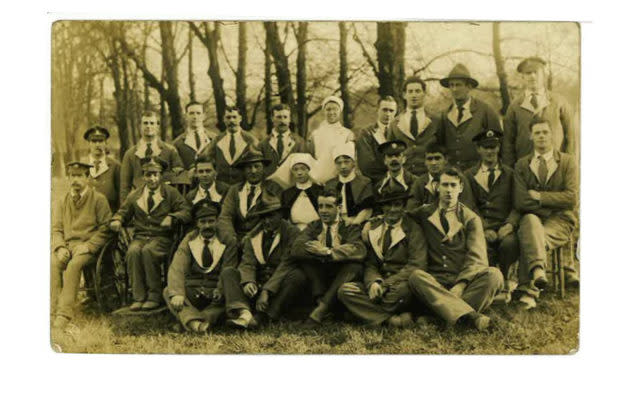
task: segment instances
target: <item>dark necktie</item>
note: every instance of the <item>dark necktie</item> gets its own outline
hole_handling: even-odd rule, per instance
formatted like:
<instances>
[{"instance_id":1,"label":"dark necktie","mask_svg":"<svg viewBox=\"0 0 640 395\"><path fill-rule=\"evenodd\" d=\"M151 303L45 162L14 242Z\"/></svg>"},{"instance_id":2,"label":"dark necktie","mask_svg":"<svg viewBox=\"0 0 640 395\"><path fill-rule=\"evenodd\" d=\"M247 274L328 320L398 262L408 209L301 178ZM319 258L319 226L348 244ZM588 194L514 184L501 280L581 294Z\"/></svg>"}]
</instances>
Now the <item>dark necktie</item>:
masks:
<instances>
[{"instance_id":1,"label":"dark necktie","mask_svg":"<svg viewBox=\"0 0 640 395\"><path fill-rule=\"evenodd\" d=\"M211 202L212 198L210 192L207 188L205 191L205 199L210 200Z\"/></svg>"},{"instance_id":2,"label":"dark necktie","mask_svg":"<svg viewBox=\"0 0 640 395\"><path fill-rule=\"evenodd\" d=\"M153 153L153 151L151 147L151 143L147 143L147 147L145 151L145 157L151 157Z\"/></svg>"},{"instance_id":3,"label":"dark necktie","mask_svg":"<svg viewBox=\"0 0 640 395\"><path fill-rule=\"evenodd\" d=\"M538 104L537 95L536 93L532 93L531 99L531 103L534 109L536 109L538 108Z\"/></svg>"},{"instance_id":4,"label":"dark necktie","mask_svg":"<svg viewBox=\"0 0 640 395\"><path fill-rule=\"evenodd\" d=\"M265 260L267 256L268 258L269 252L273 243L274 237L275 236L274 232L267 232L265 231L263 235L262 245L263 251L263 255L265 258Z\"/></svg>"},{"instance_id":5,"label":"dark necktie","mask_svg":"<svg viewBox=\"0 0 640 395\"><path fill-rule=\"evenodd\" d=\"M255 196L255 192L256 188L254 185L250 185L250 189L249 193L247 197L247 203L246 208L247 214L251 207L253 200Z\"/></svg>"},{"instance_id":6,"label":"dark necktie","mask_svg":"<svg viewBox=\"0 0 640 395\"><path fill-rule=\"evenodd\" d=\"M352 216L356 214L355 211L355 203L353 195L351 186L351 182L344 183L344 184L339 182L339 193L342 193L343 186L345 190L345 200L343 203L346 207L346 211L348 216Z\"/></svg>"},{"instance_id":7,"label":"dark necktie","mask_svg":"<svg viewBox=\"0 0 640 395\"><path fill-rule=\"evenodd\" d=\"M393 228L392 226L387 226L387 227L383 236L383 240L382 251L383 255L387 252L390 247L391 243L391 232Z\"/></svg>"},{"instance_id":8,"label":"dark necktie","mask_svg":"<svg viewBox=\"0 0 640 395\"><path fill-rule=\"evenodd\" d=\"M149 214L154 206L153 193L150 189L149 191L147 200L148 212Z\"/></svg>"},{"instance_id":9,"label":"dark necktie","mask_svg":"<svg viewBox=\"0 0 640 395\"><path fill-rule=\"evenodd\" d=\"M201 140L198 132L196 130L195 134L195 138L196 150L200 151L201 141Z\"/></svg>"},{"instance_id":10,"label":"dark necktie","mask_svg":"<svg viewBox=\"0 0 640 395\"><path fill-rule=\"evenodd\" d=\"M332 248L333 244L332 234L331 229L331 225L327 225L327 229L325 237L325 246L328 248Z\"/></svg>"},{"instance_id":11,"label":"dark necktie","mask_svg":"<svg viewBox=\"0 0 640 395\"><path fill-rule=\"evenodd\" d=\"M548 170L545 158L541 156L538 157L539 162L538 169L538 173L539 179L542 185L545 185L547 181Z\"/></svg>"},{"instance_id":12,"label":"dark necktie","mask_svg":"<svg viewBox=\"0 0 640 395\"><path fill-rule=\"evenodd\" d=\"M416 138L418 134L418 128L417 111L412 109L412 113L410 121L410 131L413 137Z\"/></svg>"},{"instance_id":13,"label":"dark necktie","mask_svg":"<svg viewBox=\"0 0 640 395\"><path fill-rule=\"evenodd\" d=\"M96 174L99 171L101 162L100 160L96 160L94 163L94 167Z\"/></svg>"},{"instance_id":14,"label":"dark necktie","mask_svg":"<svg viewBox=\"0 0 640 395\"><path fill-rule=\"evenodd\" d=\"M230 133L230 137L229 152L232 159L235 157L236 153L236 145L234 133Z\"/></svg>"},{"instance_id":15,"label":"dark necktie","mask_svg":"<svg viewBox=\"0 0 640 395\"><path fill-rule=\"evenodd\" d=\"M282 160L282 156L284 149L283 135L282 133L278 133L277 138L277 151L278 155L280 158L280 160Z\"/></svg>"},{"instance_id":16,"label":"dark necktie","mask_svg":"<svg viewBox=\"0 0 640 395\"><path fill-rule=\"evenodd\" d=\"M490 189L495 181L495 168L490 168L489 171L488 182L488 186Z\"/></svg>"},{"instance_id":17,"label":"dark necktie","mask_svg":"<svg viewBox=\"0 0 640 395\"><path fill-rule=\"evenodd\" d=\"M441 224L445 234L448 234L449 230L450 229L448 220L446 218L446 211L445 209L441 209L440 212L440 218Z\"/></svg>"},{"instance_id":18,"label":"dark necktie","mask_svg":"<svg viewBox=\"0 0 640 395\"><path fill-rule=\"evenodd\" d=\"M72 194L72 201L77 205L81 197L82 196L78 193L79 194Z\"/></svg>"},{"instance_id":19,"label":"dark necktie","mask_svg":"<svg viewBox=\"0 0 640 395\"><path fill-rule=\"evenodd\" d=\"M204 244L202 254L202 264L204 268L209 268L213 263L213 258L209 247L210 241L210 239L204 239Z\"/></svg>"},{"instance_id":20,"label":"dark necktie","mask_svg":"<svg viewBox=\"0 0 640 395\"><path fill-rule=\"evenodd\" d=\"M461 122L463 115L464 111L464 107L462 106L458 106L458 110L457 123L459 124Z\"/></svg>"}]
</instances>

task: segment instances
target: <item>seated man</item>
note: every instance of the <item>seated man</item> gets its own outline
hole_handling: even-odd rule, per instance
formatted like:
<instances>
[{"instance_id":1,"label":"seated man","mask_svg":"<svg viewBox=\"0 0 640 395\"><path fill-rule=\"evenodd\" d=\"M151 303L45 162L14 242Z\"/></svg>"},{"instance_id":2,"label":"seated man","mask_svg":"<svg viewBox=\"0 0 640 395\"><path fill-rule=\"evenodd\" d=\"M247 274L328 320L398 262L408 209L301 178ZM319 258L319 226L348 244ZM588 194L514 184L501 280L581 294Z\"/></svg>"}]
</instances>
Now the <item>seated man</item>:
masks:
<instances>
[{"instance_id":1,"label":"seated man","mask_svg":"<svg viewBox=\"0 0 640 395\"><path fill-rule=\"evenodd\" d=\"M369 324L376 325L386 322L392 326L404 326L412 321L408 308L412 297L408 284L408 278L415 269L426 269L426 245L424 235L420 227L410 218L405 217L405 208L409 193L399 185L391 185L383 189L376 203L382 206L382 216L371 219L365 227L364 236L367 247L367 256L364 263L364 282L350 282L343 284L338 293L339 300L358 318Z\"/></svg>"},{"instance_id":2,"label":"seated man","mask_svg":"<svg viewBox=\"0 0 640 395\"><path fill-rule=\"evenodd\" d=\"M282 189L278 184L270 180L265 180L265 167L271 162L263 156L261 152L254 150L249 150L247 153L236 165L244 174L245 182L232 185L228 191L222 205L222 209L218 225L221 237L226 238L235 243L243 243L242 238L258 224L258 218L249 218L248 213L257 203L262 193L266 191L275 196L280 196Z\"/></svg>"},{"instance_id":3,"label":"seated man","mask_svg":"<svg viewBox=\"0 0 640 395\"><path fill-rule=\"evenodd\" d=\"M237 254L238 249L233 245L223 243L216 233L216 223L220 210L220 204L209 200L200 200L193 206L193 214L197 228L185 236L175 253L168 271L168 283L163 293L164 298L170 311L179 321L186 330L201 333L205 332L228 312L228 316L246 316L248 311L243 310L242 297L242 290L235 280L237 273L236 268L238 259Z\"/></svg>"},{"instance_id":4,"label":"seated man","mask_svg":"<svg viewBox=\"0 0 640 395\"><path fill-rule=\"evenodd\" d=\"M462 173L456 168L448 167L441 173L438 186L439 198L437 202L419 207L409 213L422 228L427 241L427 271L417 270L409 277L409 286L415 298L446 321L450 325L457 323L472 325L481 330L486 329L490 323L490 318L480 313L490 306L494 298L503 286L503 276L497 268L489 267L486 249L486 243L480 217L457 200L462 192Z\"/></svg>"},{"instance_id":5,"label":"seated man","mask_svg":"<svg viewBox=\"0 0 640 395\"><path fill-rule=\"evenodd\" d=\"M360 225L371 217L373 204L373 193L371 179L356 173L355 150L355 146L353 142L349 142L344 144L336 146L333 151L334 162L338 172L338 176L327 181L324 189L334 190L341 196L340 215L346 225Z\"/></svg>"},{"instance_id":6,"label":"seated man","mask_svg":"<svg viewBox=\"0 0 640 395\"><path fill-rule=\"evenodd\" d=\"M79 285L83 267L94 260L109 236L107 226L111 213L108 202L105 196L89 186L89 171L92 165L79 162L72 162L67 165L67 174L71 184L70 191L65 194L61 200L56 202L53 207L52 226L51 289L51 303L52 313L55 313L54 328L64 328L72 318L73 306Z\"/></svg>"},{"instance_id":7,"label":"seated man","mask_svg":"<svg viewBox=\"0 0 640 395\"><path fill-rule=\"evenodd\" d=\"M221 181L216 181L216 173L210 158L206 157L198 157L195 161L194 174L198 181L197 187L187 193L185 199L191 206L203 199L207 199L221 204L225 195L229 188L227 184Z\"/></svg>"},{"instance_id":8,"label":"seated man","mask_svg":"<svg viewBox=\"0 0 640 395\"><path fill-rule=\"evenodd\" d=\"M379 149L383 156L383 160L386 168L386 172L382 179L376 183L374 189L377 194L381 193L382 189L391 184L395 184L401 186L405 191L410 191L416 177L405 169L404 166L406 159L404 152L407 148L407 144L400 140L391 140L380 145L378 149Z\"/></svg>"},{"instance_id":9,"label":"seated man","mask_svg":"<svg viewBox=\"0 0 640 395\"><path fill-rule=\"evenodd\" d=\"M436 143L432 143L427 146L425 150L425 162L427 173L416 180L411 189L411 198L409 199L407 208L410 210L418 207L424 204L430 204L437 201L437 185L439 176L448 163L448 156L446 150L443 146ZM475 211L475 205L471 189L469 185L469 181L464 176L463 183L463 189L459 199L463 204Z\"/></svg>"},{"instance_id":10,"label":"seated man","mask_svg":"<svg viewBox=\"0 0 640 395\"><path fill-rule=\"evenodd\" d=\"M109 226L115 232L119 232L123 226L131 225L134 230L133 239L129 246L125 257L132 290L133 302L130 307L131 311L144 310L152 310L158 307L162 299L162 289L161 264L166 258L172 243L173 226L190 222L189 205L175 188L160 182L162 172L166 169L167 164L161 158L153 157L144 160L142 167L145 186L131 192L119 210L113 217Z\"/></svg>"},{"instance_id":11,"label":"seated man","mask_svg":"<svg viewBox=\"0 0 640 395\"><path fill-rule=\"evenodd\" d=\"M547 251L557 248L567 243L577 224L577 204L578 184L575 160L572 156L553 149L552 134L549 121L535 116L531 122L531 136L535 151L517 161L515 169L515 207L522 215L518 232L522 253L519 269L519 285L517 291L520 301L526 309L535 307L540 289L546 288L547 282L545 271L547 263ZM566 284L573 286L578 286L578 277L573 267L565 267Z\"/></svg>"},{"instance_id":12,"label":"seated man","mask_svg":"<svg viewBox=\"0 0 640 395\"><path fill-rule=\"evenodd\" d=\"M499 161L499 152L501 147L502 131L486 130L477 134L473 139L481 159L476 165L467 170L465 174L470 183L472 193L477 211L481 218L488 247L490 262L496 262L506 280L509 272L509 267L519 259L519 246L516 231L521 216L513 207L513 170ZM507 304L510 300L510 288L506 284L502 297Z\"/></svg>"},{"instance_id":13,"label":"seated man","mask_svg":"<svg viewBox=\"0 0 640 395\"><path fill-rule=\"evenodd\" d=\"M318 219L317 204L318 197L323 187L313 181L310 177L311 166L314 161L310 154L306 153L294 153L289 156L290 172L295 185L283 191L282 195L283 217L302 230L306 228L307 224Z\"/></svg>"},{"instance_id":14,"label":"seated man","mask_svg":"<svg viewBox=\"0 0 640 395\"><path fill-rule=\"evenodd\" d=\"M278 319L283 311L304 289L305 279L304 273L289 262L289 255L292 245L300 231L282 218L282 207L278 198L264 193L261 200L250 214L260 219L259 225L247 235L241 261L238 267L239 275L236 279L243 290L244 294L242 300L244 309L250 310L250 300L257 296L255 301L256 319L259 324Z\"/></svg>"},{"instance_id":15,"label":"seated man","mask_svg":"<svg viewBox=\"0 0 640 395\"><path fill-rule=\"evenodd\" d=\"M90 171L90 185L94 187L97 191L105 195L108 200L112 212L115 212L119 206L120 200L119 187L120 189L120 177L121 167L119 162L115 159L107 155L107 141L110 135L107 129L99 126L95 126L87 130L84 134L84 139L88 141L90 151L86 162L93 165Z\"/></svg>"},{"instance_id":16,"label":"seated man","mask_svg":"<svg viewBox=\"0 0 640 395\"><path fill-rule=\"evenodd\" d=\"M312 295L317 304L315 308L310 314L305 325L311 327L318 325L322 322L329 310L335 303L339 287L346 282L352 281L360 275L362 267L362 261L366 254L366 249L360 237L360 231L358 226L346 224L339 215L341 197L334 189L324 189L318 198L318 208L320 220L311 222L307 227L295 240L291 252L291 260L304 271L309 281Z\"/></svg>"}]
</instances>

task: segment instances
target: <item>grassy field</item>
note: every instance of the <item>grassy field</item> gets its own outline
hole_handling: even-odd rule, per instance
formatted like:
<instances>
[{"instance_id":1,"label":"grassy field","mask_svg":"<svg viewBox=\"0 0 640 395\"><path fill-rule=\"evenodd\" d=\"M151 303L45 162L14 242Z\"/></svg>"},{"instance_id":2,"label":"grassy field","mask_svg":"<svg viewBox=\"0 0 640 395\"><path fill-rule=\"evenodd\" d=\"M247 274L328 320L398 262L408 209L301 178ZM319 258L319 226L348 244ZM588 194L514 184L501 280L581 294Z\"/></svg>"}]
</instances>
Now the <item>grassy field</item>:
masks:
<instances>
[{"instance_id":1,"label":"grassy field","mask_svg":"<svg viewBox=\"0 0 640 395\"><path fill-rule=\"evenodd\" d=\"M487 314L492 318L492 325L488 331L483 333L464 328L442 328L435 318L426 323L406 329L368 328L355 324L330 322L318 330L305 331L297 328L296 322L278 323L254 332L241 331L220 327L205 335L175 332L170 329L174 321L168 312L149 317L141 317L102 315L92 312L90 306L80 313L70 326L64 331L51 332L53 350L76 353L178 353L191 354L214 353L227 354L240 353L263 354L515 354L565 354L575 352L578 348L579 314L579 296L574 290L563 301L548 295L543 297L536 310L522 313L512 306L493 306Z\"/></svg>"}]
</instances>

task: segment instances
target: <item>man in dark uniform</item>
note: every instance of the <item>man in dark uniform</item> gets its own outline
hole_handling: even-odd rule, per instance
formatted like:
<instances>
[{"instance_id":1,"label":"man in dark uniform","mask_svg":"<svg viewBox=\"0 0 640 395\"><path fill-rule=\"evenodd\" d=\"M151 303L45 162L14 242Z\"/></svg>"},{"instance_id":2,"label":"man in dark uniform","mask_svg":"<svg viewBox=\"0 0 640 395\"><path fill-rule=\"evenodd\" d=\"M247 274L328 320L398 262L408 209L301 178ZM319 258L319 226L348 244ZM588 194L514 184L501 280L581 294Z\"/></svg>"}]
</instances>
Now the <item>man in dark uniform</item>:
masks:
<instances>
[{"instance_id":1,"label":"man in dark uniform","mask_svg":"<svg viewBox=\"0 0 640 395\"><path fill-rule=\"evenodd\" d=\"M370 179L356 172L355 151L355 146L353 142L349 142L342 145L336 146L333 151L334 162L338 171L338 176L327 181L325 188L335 191L341 196L340 214L343 222L347 225L359 225L366 221L372 215L373 199L373 189Z\"/></svg>"},{"instance_id":2,"label":"man in dark uniform","mask_svg":"<svg viewBox=\"0 0 640 395\"><path fill-rule=\"evenodd\" d=\"M387 170L382 153L378 150L379 146L387 141L387 130L397 111L397 104L394 96L385 96L380 98L378 102L377 121L375 124L369 126L361 131L355 143L358 166L362 174L370 178L374 183L383 178Z\"/></svg>"},{"instance_id":3,"label":"man in dark uniform","mask_svg":"<svg viewBox=\"0 0 640 395\"><path fill-rule=\"evenodd\" d=\"M382 179L377 182L374 187L374 192L379 195L384 188L394 184L400 186L406 191L410 191L414 182L418 178L403 167L406 161L405 151L407 147L406 143L400 140L390 140L377 147L382 154L384 163L387 170Z\"/></svg>"},{"instance_id":4,"label":"man in dark uniform","mask_svg":"<svg viewBox=\"0 0 640 395\"><path fill-rule=\"evenodd\" d=\"M86 162L93 165L90 170L90 176L89 184L94 187L97 191L105 195L109 203L112 212L115 212L119 206L120 198L119 190L120 186L120 177L121 167L119 161L107 155L107 141L110 135L107 129L100 126L96 126L87 130L84 134L84 139L88 141L90 150L89 155Z\"/></svg>"},{"instance_id":5,"label":"man in dark uniform","mask_svg":"<svg viewBox=\"0 0 640 395\"><path fill-rule=\"evenodd\" d=\"M229 188L227 184L221 181L216 180L216 173L211 161L210 158L201 156L195 160L194 174L198 181L197 187L187 193L185 199L191 206L203 199L207 199L221 204L225 195Z\"/></svg>"},{"instance_id":6,"label":"man in dark uniform","mask_svg":"<svg viewBox=\"0 0 640 395\"><path fill-rule=\"evenodd\" d=\"M317 203L318 197L323 188L321 185L315 183L310 177L310 173L312 165L315 161L311 155L307 153L292 153L290 157L289 163L291 167L290 172L295 185L283 191L282 195L283 217L302 230L306 228L307 224L318 219Z\"/></svg>"},{"instance_id":7,"label":"man in dark uniform","mask_svg":"<svg viewBox=\"0 0 640 395\"><path fill-rule=\"evenodd\" d=\"M426 269L426 246L424 234L419 226L412 219L405 217L405 206L410 193L395 183L384 188L376 201L381 207L383 215L372 219L368 222L363 235L368 249L364 264L364 282L347 282L339 289L338 298L354 315L368 324L377 325L385 322L394 327L406 326L412 322L411 314L408 310L412 297L408 282L409 277L415 269Z\"/></svg>"},{"instance_id":8,"label":"man in dark uniform","mask_svg":"<svg viewBox=\"0 0 640 395\"><path fill-rule=\"evenodd\" d=\"M144 187L132 191L112 219L109 225L112 231L119 232L123 226L131 225L134 229L133 239L128 248L125 258L131 283L133 302L130 307L131 311L156 309L162 300L161 264L166 258L171 246L174 227L180 224L188 223L191 218L188 204L176 189L168 185L161 183L162 173L167 167L167 163L160 158L153 157L143 160L142 168L145 183Z\"/></svg>"},{"instance_id":9,"label":"man in dark uniform","mask_svg":"<svg viewBox=\"0 0 640 395\"><path fill-rule=\"evenodd\" d=\"M513 205L514 174L513 169L499 162L499 155L501 140L503 135L500 131L486 130L476 135L473 139L481 158L479 162L464 173L469 181L477 210L482 220L486 240L488 244L490 263L495 263L500 269L505 279L508 277L509 267L519 259L519 244L516 232L520 219L520 215ZM510 299L509 286L505 286L504 292L501 296L507 303Z\"/></svg>"},{"instance_id":10,"label":"man in dark uniform","mask_svg":"<svg viewBox=\"0 0 640 395\"><path fill-rule=\"evenodd\" d=\"M185 116L187 127L183 133L174 139L173 144L177 150L183 163L185 169L190 170L192 169L198 157L208 150L209 146L217 138L217 133L205 129L204 124L204 107L202 103L195 101L191 101L185 107Z\"/></svg>"},{"instance_id":11,"label":"man in dark uniform","mask_svg":"<svg viewBox=\"0 0 640 395\"><path fill-rule=\"evenodd\" d=\"M267 177L274 173L279 167L285 163L290 154L297 152L304 152L305 146L304 139L297 134L290 132L290 109L288 105L284 104L277 104L272 109L272 117L274 124L274 129L258 144L258 148L266 158L270 160L270 164L265 169L265 174Z\"/></svg>"},{"instance_id":12,"label":"man in dark uniform","mask_svg":"<svg viewBox=\"0 0 640 395\"><path fill-rule=\"evenodd\" d=\"M472 140L480 132L487 129L501 132L501 126L498 114L485 102L470 95L471 90L478 86L478 81L471 77L467 68L461 64L456 64L447 77L440 80L442 86L449 89L453 102L442 116L442 128L439 139L445 146L449 155L449 162L463 171L475 164L479 158Z\"/></svg>"},{"instance_id":13,"label":"man in dark uniform","mask_svg":"<svg viewBox=\"0 0 640 395\"><path fill-rule=\"evenodd\" d=\"M362 261L366 254L366 249L361 239L359 226L347 225L341 218L339 214L342 196L333 189L325 189L318 198L319 220L311 222L307 227L295 240L290 254L293 263L297 265L303 270L309 281L312 295L317 304L306 321L305 325L310 327L319 325L337 300L337 292L340 286L346 282L353 281L362 273Z\"/></svg>"},{"instance_id":14,"label":"man in dark uniform","mask_svg":"<svg viewBox=\"0 0 640 395\"><path fill-rule=\"evenodd\" d=\"M408 171L417 176L423 175L427 172L424 162L424 150L427 145L437 140L441 122L440 118L436 115L428 113L424 107L424 102L426 95L426 83L417 76L411 76L403 83L403 96L406 102L406 109L392 121L389 127L388 140L401 140L406 143L408 148L405 153L407 159L405 167Z\"/></svg>"},{"instance_id":15,"label":"man in dark uniform","mask_svg":"<svg viewBox=\"0 0 640 395\"><path fill-rule=\"evenodd\" d=\"M226 244L217 236L216 223L220 210L219 203L208 200L199 200L192 209L197 228L185 236L175 253L168 271L168 283L162 294L170 311L179 321L186 330L199 333L205 333L210 326L216 324L225 314L237 320L244 314L242 322L250 322L246 318L246 312L242 310L242 288L234 281L237 274L235 268L238 264L237 247L232 244Z\"/></svg>"}]
</instances>

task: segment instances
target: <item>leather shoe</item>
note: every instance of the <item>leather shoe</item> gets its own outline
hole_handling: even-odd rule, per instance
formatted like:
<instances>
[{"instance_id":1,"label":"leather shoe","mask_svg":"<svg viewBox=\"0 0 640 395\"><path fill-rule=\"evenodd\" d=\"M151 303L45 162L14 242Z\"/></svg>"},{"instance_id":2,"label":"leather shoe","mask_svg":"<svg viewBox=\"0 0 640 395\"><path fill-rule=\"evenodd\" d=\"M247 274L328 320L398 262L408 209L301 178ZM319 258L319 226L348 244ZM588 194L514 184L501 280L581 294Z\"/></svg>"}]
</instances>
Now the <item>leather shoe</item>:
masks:
<instances>
[{"instance_id":1,"label":"leather shoe","mask_svg":"<svg viewBox=\"0 0 640 395\"><path fill-rule=\"evenodd\" d=\"M519 308L523 310L529 310L535 308L537 305L536 300L532 296L528 295L525 294L520 297L519 302Z\"/></svg>"},{"instance_id":2,"label":"leather shoe","mask_svg":"<svg viewBox=\"0 0 640 395\"><path fill-rule=\"evenodd\" d=\"M153 301L147 301L143 303L141 307L142 310L152 310L157 308L161 305L157 302Z\"/></svg>"},{"instance_id":3,"label":"leather shoe","mask_svg":"<svg viewBox=\"0 0 640 395\"><path fill-rule=\"evenodd\" d=\"M257 323L250 311L245 309L241 311L237 318L227 320L228 325L244 329L257 326Z\"/></svg>"},{"instance_id":4,"label":"leather shoe","mask_svg":"<svg viewBox=\"0 0 640 395\"><path fill-rule=\"evenodd\" d=\"M493 304L500 305L505 305L510 303L511 299L511 294L508 290L504 289L494 298Z\"/></svg>"},{"instance_id":5,"label":"leather shoe","mask_svg":"<svg viewBox=\"0 0 640 395\"><path fill-rule=\"evenodd\" d=\"M576 288L580 287L579 286L579 279L578 274L572 271L565 271L565 283L567 287Z\"/></svg>"},{"instance_id":6,"label":"leather shoe","mask_svg":"<svg viewBox=\"0 0 640 395\"><path fill-rule=\"evenodd\" d=\"M405 328L410 326L414 323L410 312L405 312L398 315L394 315L388 319L388 326L395 328Z\"/></svg>"},{"instance_id":7,"label":"leather shoe","mask_svg":"<svg viewBox=\"0 0 640 395\"><path fill-rule=\"evenodd\" d=\"M542 290L546 288L548 284L548 279L547 281L545 270L542 268L538 267L533 270L533 282L536 288Z\"/></svg>"},{"instance_id":8,"label":"leather shoe","mask_svg":"<svg viewBox=\"0 0 640 395\"><path fill-rule=\"evenodd\" d=\"M129 309L132 311L138 311L142 309L143 303L141 302L134 302L130 305Z\"/></svg>"},{"instance_id":9,"label":"leather shoe","mask_svg":"<svg viewBox=\"0 0 640 395\"><path fill-rule=\"evenodd\" d=\"M69 318L64 316L58 315L55 319L53 324L53 328L58 329L63 329L67 326L70 321L70 319Z\"/></svg>"},{"instance_id":10,"label":"leather shoe","mask_svg":"<svg viewBox=\"0 0 640 395\"><path fill-rule=\"evenodd\" d=\"M310 313L309 318L312 320L318 322L316 323L321 323L325 317L328 311L328 307L325 303L319 302L317 307Z\"/></svg>"},{"instance_id":11,"label":"leather shoe","mask_svg":"<svg viewBox=\"0 0 640 395\"><path fill-rule=\"evenodd\" d=\"M461 317L462 318L458 321L466 325L471 325L477 329L477 330L482 331L486 330L489 326L491 321L489 317L483 314L473 311Z\"/></svg>"}]
</instances>

